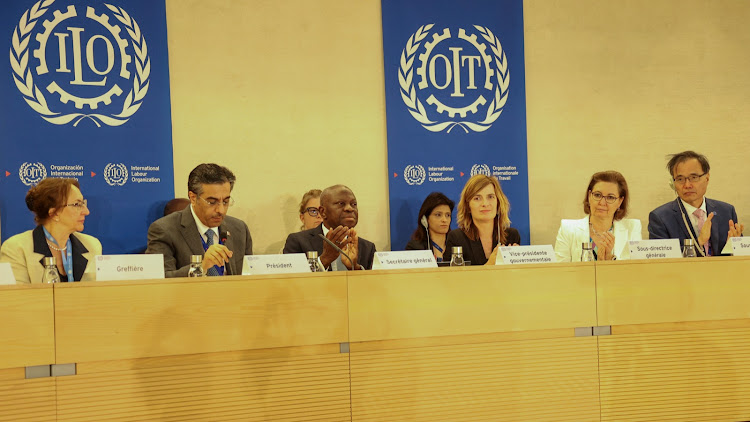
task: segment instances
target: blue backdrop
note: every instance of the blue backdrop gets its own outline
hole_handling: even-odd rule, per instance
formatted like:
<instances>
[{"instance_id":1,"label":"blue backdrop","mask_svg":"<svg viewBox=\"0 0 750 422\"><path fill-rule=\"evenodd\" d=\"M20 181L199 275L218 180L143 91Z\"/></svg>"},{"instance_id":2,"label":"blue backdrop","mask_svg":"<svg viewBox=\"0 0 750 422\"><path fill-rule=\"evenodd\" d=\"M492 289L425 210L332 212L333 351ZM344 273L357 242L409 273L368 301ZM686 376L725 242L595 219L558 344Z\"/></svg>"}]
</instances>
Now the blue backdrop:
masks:
<instances>
[{"instance_id":1,"label":"blue backdrop","mask_svg":"<svg viewBox=\"0 0 750 422\"><path fill-rule=\"evenodd\" d=\"M34 227L33 216L25 205L24 198L28 188L45 177L72 177L78 179L91 213L86 220L84 232L100 238L105 254L141 251L145 248L147 227L161 215L163 204L174 196L169 79L165 1L147 0L78 1L52 0L4 0L0 6L0 35L3 51L10 51L10 57L0 69L0 212L2 239Z\"/></svg>"},{"instance_id":2,"label":"blue backdrop","mask_svg":"<svg viewBox=\"0 0 750 422\"><path fill-rule=\"evenodd\" d=\"M475 0L460 2L440 0L416 0L410 1L382 0L383 35L387 121L391 240L393 250L403 249L417 225L416 217L423 200L431 192L439 190L458 203L462 188L471 175L479 173L497 176L511 204L510 218L513 226L519 230L524 244L529 244L528 181L523 24L523 0ZM454 216L452 228L456 228Z\"/></svg>"}]
</instances>

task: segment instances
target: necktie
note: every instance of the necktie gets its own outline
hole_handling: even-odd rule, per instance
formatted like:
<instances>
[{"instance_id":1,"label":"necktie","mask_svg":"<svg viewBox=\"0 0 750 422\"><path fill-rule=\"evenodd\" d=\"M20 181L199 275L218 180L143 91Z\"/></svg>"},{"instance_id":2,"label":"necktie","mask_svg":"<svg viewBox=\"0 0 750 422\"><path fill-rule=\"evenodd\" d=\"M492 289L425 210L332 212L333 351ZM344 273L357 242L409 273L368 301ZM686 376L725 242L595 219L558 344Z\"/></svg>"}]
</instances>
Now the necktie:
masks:
<instances>
[{"instance_id":1,"label":"necktie","mask_svg":"<svg viewBox=\"0 0 750 422\"><path fill-rule=\"evenodd\" d=\"M214 236L215 234L213 230L209 229L208 229L205 234L207 239L206 243L209 247L214 244ZM217 270L215 266L213 266L208 269L207 274L209 276L219 276L218 270Z\"/></svg>"},{"instance_id":2,"label":"necktie","mask_svg":"<svg viewBox=\"0 0 750 422\"><path fill-rule=\"evenodd\" d=\"M697 230L699 235L702 228L706 220L705 210L698 208L693 213L697 220ZM701 245L708 256L709 252L709 246L708 240L705 245Z\"/></svg>"}]
</instances>

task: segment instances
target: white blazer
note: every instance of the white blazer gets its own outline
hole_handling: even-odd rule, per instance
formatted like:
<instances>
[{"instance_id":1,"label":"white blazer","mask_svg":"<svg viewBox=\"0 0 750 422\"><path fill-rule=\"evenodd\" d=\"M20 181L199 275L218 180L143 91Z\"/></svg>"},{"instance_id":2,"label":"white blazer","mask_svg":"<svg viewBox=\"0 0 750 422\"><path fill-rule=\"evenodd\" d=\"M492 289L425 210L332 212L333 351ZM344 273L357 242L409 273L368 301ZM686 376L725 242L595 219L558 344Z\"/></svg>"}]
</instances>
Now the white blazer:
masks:
<instances>
[{"instance_id":1,"label":"white blazer","mask_svg":"<svg viewBox=\"0 0 750 422\"><path fill-rule=\"evenodd\" d=\"M584 218L577 220L570 220L562 219L555 244L555 253L558 262L579 262L582 252L582 243L589 242L590 238L589 229L589 215ZM642 229L640 220L636 219L622 219L613 223L614 227L613 234L615 238L615 245L613 251L615 257L619 260L630 258L628 242L632 240L642 240L641 228Z\"/></svg>"}]
</instances>

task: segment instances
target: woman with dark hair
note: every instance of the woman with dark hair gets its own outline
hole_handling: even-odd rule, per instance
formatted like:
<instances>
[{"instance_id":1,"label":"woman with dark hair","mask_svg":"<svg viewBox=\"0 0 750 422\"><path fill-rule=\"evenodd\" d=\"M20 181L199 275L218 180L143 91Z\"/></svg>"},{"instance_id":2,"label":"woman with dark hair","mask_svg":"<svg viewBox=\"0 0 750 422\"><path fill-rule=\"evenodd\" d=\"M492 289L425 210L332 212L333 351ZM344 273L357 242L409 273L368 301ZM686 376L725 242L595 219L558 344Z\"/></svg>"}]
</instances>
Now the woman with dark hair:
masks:
<instances>
[{"instance_id":1,"label":"woman with dark hair","mask_svg":"<svg viewBox=\"0 0 750 422\"><path fill-rule=\"evenodd\" d=\"M594 255L597 260L605 260L626 259L630 257L628 242L632 240L641 240L641 222L636 219L623 219L627 214L629 202L629 193L626 181L622 174L616 171L606 171L595 173L590 180L583 201L583 211L588 216L578 220L562 220L555 244L555 251L558 262L581 261L582 243L589 242L593 244Z\"/></svg>"},{"instance_id":2,"label":"woman with dark hair","mask_svg":"<svg viewBox=\"0 0 750 422\"><path fill-rule=\"evenodd\" d=\"M458 207L458 228L449 232L446 242L446 252L443 259L449 262L452 246L461 246L463 250L463 257L465 261L470 261L472 265L495 265L498 245L518 245L521 241L519 232L515 229L510 227L509 211L510 207L509 201L501 189L497 178L480 174L470 178L463 189Z\"/></svg>"},{"instance_id":3,"label":"woman with dark hair","mask_svg":"<svg viewBox=\"0 0 750 422\"><path fill-rule=\"evenodd\" d=\"M43 257L55 257L61 281L86 281L95 279L95 269L94 256L103 254L101 243L94 237L80 233L84 228L85 217L90 214L86 201L81 193L78 181L74 179L47 178L29 190L26 196L27 207L35 214L36 228L16 235L8 239L0 249L0 262L10 263L17 283L40 283L44 272Z\"/></svg>"},{"instance_id":4,"label":"woman with dark hair","mask_svg":"<svg viewBox=\"0 0 750 422\"><path fill-rule=\"evenodd\" d=\"M405 248L407 250L424 250L431 249L438 262L441 261L445 250L446 235L450 229L451 217L455 205L453 201L440 192L433 192L426 197L420 209L417 219L417 227Z\"/></svg>"}]
</instances>

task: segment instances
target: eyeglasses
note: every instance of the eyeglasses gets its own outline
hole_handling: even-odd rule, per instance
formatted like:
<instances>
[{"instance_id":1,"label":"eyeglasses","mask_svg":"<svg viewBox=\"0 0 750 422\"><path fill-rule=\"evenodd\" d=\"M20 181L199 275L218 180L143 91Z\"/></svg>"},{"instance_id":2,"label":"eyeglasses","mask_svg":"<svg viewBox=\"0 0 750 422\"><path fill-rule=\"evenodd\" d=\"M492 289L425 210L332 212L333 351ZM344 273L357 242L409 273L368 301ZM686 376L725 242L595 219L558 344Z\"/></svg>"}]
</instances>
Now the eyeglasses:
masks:
<instances>
[{"instance_id":1,"label":"eyeglasses","mask_svg":"<svg viewBox=\"0 0 750 422\"><path fill-rule=\"evenodd\" d=\"M319 215L319 209L315 207L309 207L305 209L303 213L305 212L311 216L312 217L318 217Z\"/></svg>"},{"instance_id":2,"label":"eyeglasses","mask_svg":"<svg viewBox=\"0 0 750 422\"><path fill-rule=\"evenodd\" d=\"M216 199L207 200L199 196L198 197L210 207L215 207L219 205L221 205L226 208L228 208L232 206L235 202L233 198L227 198L222 201L214 200Z\"/></svg>"},{"instance_id":3,"label":"eyeglasses","mask_svg":"<svg viewBox=\"0 0 750 422\"><path fill-rule=\"evenodd\" d=\"M88 200L84 199L83 200L75 203L69 204L65 204L64 207L72 207L76 210L80 212L81 211L85 208L87 209L87 201Z\"/></svg>"},{"instance_id":4,"label":"eyeglasses","mask_svg":"<svg viewBox=\"0 0 750 422\"><path fill-rule=\"evenodd\" d=\"M612 195L608 195L606 196L602 194L603 193L596 191L598 192L592 192L590 193L593 199L597 202L601 201L602 198L604 198L606 202L606 203L611 204L615 203L620 197L616 197Z\"/></svg>"},{"instance_id":5,"label":"eyeglasses","mask_svg":"<svg viewBox=\"0 0 750 422\"><path fill-rule=\"evenodd\" d=\"M699 175L695 174L692 174L686 177L682 176L678 176L673 179L676 184L684 184L688 179L691 183L695 183L699 181L702 177L706 175L706 173L704 173Z\"/></svg>"}]
</instances>

